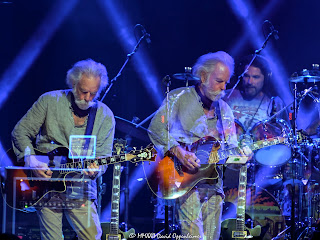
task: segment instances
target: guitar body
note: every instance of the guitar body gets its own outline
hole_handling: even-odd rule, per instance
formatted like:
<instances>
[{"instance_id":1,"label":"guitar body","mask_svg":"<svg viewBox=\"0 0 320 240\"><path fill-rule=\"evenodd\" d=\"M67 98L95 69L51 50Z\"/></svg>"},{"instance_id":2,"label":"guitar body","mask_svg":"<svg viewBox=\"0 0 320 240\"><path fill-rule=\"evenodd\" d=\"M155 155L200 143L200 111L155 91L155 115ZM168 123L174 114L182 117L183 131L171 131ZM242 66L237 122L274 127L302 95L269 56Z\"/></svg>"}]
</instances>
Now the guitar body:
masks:
<instances>
[{"instance_id":1,"label":"guitar body","mask_svg":"<svg viewBox=\"0 0 320 240\"><path fill-rule=\"evenodd\" d=\"M248 239L246 238L234 238L233 236L233 232L235 228L236 230L237 220L235 219L225 219L221 224L221 234L222 240L227 240L244 239ZM245 232L247 232L243 234L246 236L250 236L251 234L252 238L250 239L260 239L261 227L262 226L258 225L251 229L247 227L245 227Z\"/></svg>"},{"instance_id":2,"label":"guitar body","mask_svg":"<svg viewBox=\"0 0 320 240\"><path fill-rule=\"evenodd\" d=\"M130 234L134 234L135 233L135 229L132 228L125 232L124 232L119 229L118 231L120 232L116 235L112 234L110 234L110 223L108 222L104 222L106 223L101 223L102 231L103 231L102 235L101 240L116 240L129 239Z\"/></svg>"},{"instance_id":3,"label":"guitar body","mask_svg":"<svg viewBox=\"0 0 320 240\"><path fill-rule=\"evenodd\" d=\"M232 156L232 157L237 156L232 163L237 163L240 155L240 149L236 147L220 150L220 143L213 137L208 136L202 138L190 145L180 144L187 150L194 153L200 161L201 167L193 171L190 171L182 166L182 165L169 151L162 160L156 153L155 163L150 165L143 165L148 170L145 172L152 172L151 176L148 176L148 184L154 194L158 197L165 199L175 199L180 197L190 191L196 184L202 180L215 180L220 176L216 168L216 164L225 164L227 159ZM251 150L255 150L270 146L279 144L287 140L283 137L276 137L268 139L255 142L249 146Z\"/></svg>"},{"instance_id":4,"label":"guitar body","mask_svg":"<svg viewBox=\"0 0 320 240\"><path fill-rule=\"evenodd\" d=\"M40 178L32 176L31 170L27 170L23 168L17 167L7 167L6 170L7 175L6 184L6 193L7 197L6 201L9 206L19 209L23 209L27 211L34 211L34 208L41 207L70 208L75 207L72 203L71 199L75 191L84 193L83 186L84 182L82 178L79 178L79 175L75 176L72 172L70 176L63 178L61 174L58 171L54 172L53 176L48 179ZM69 197L65 204L61 205L54 205L57 203L48 203L48 202L52 196L58 192L68 192Z\"/></svg>"},{"instance_id":5,"label":"guitar body","mask_svg":"<svg viewBox=\"0 0 320 240\"><path fill-rule=\"evenodd\" d=\"M58 192L63 192L68 191L71 197L74 190L78 191L83 192L84 185L84 181L86 180L82 174L82 163L77 159L73 160L68 158L68 149L64 147L59 147L49 152L44 152L34 149L38 160L47 164L52 171L52 175L50 179L43 178L39 178L34 175L31 169L26 168L24 171L27 177L23 181L31 188L24 192L26 202L24 207L30 206L34 203L41 199L42 201L38 203L42 206L46 201L50 199L52 195Z\"/></svg>"},{"instance_id":6,"label":"guitar body","mask_svg":"<svg viewBox=\"0 0 320 240\"><path fill-rule=\"evenodd\" d=\"M202 139L191 145L185 147L190 151L194 152L201 161L201 168L191 171L182 166L178 160L173 155L169 154L162 159L157 155L154 163L149 166L145 164L144 167L151 167L152 174L148 179L149 185L154 194L163 199L175 199L189 192L196 184L202 180L213 180L218 179L219 175L216 169L216 163L208 164L208 160L212 154L216 153L220 146L214 138L205 138L207 139Z\"/></svg>"}]
</instances>

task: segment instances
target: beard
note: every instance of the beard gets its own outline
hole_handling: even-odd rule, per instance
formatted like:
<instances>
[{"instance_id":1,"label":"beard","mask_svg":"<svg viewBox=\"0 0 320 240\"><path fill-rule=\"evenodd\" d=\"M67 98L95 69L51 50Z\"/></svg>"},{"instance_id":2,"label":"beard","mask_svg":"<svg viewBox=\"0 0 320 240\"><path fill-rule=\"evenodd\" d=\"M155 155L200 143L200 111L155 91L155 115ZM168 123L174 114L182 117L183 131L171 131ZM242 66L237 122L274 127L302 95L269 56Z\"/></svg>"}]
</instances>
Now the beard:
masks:
<instances>
[{"instance_id":1,"label":"beard","mask_svg":"<svg viewBox=\"0 0 320 240\"><path fill-rule=\"evenodd\" d=\"M210 100L215 101L219 100L219 99L224 97L225 95L225 91L221 90L223 91L212 91L208 89L209 87L208 81L207 81L204 83L203 84L205 96L209 98Z\"/></svg>"},{"instance_id":2,"label":"beard","mask_svg":"<svg viewBox=\"0 0 320 240\"><path fill-rule=\"evenodd\" d=\"M80 100L78 95L76 91L76 89L73 89L72 91L74 95L75 99L75 102L78 107L82 110L86 110L93 106L94 104L95 106L95 102L94 101L90 101L88 102L84 100Z\"/></svg>"},{"instance_id":3,"label":"beard","mask_svg":"<svg viewBox=\"0 0 320 240\"><path fill-rule=\"evenodd\" d=\"M255 98L258 94L259 93L256 88L257 87L249 86L251 85L246 85L245 87L244 85L244 89L243 91L245 96L243 97L246 99L251 99Z\"/></svg>"}]
</instances>

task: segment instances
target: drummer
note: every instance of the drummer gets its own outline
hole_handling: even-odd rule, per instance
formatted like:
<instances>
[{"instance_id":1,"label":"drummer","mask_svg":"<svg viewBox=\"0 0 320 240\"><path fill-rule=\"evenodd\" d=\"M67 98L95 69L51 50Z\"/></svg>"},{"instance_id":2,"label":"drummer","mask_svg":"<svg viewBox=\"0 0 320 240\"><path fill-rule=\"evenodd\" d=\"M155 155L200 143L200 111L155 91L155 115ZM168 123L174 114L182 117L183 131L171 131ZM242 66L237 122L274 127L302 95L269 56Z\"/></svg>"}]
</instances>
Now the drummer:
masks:
<instances>
[{"instance_id":1,"label":"drummer","mask_svg":"<svg viewBox=\"0 0 320 240\"><path fill-rule=\"evenodd\" d=\"M229 105L233 111L234 116L240 123L244 129L244 131L248 131L257 123L261 121L266 120L271 116L284 107L284 104L280 97L276 96L271 80L272 74L271 69L267 60L258 54L255 59L244 75L237 88L232 93L230 97L229 96L230 90L227 91L224 99ZM252 59L252 54L241 59L238 64L236 70L236 74L239 75L244 71ZM276 117L284 120L289 123L288 113L284 111Z\"/></svg>"},{"instance_id":2,"label":"drummer","mask_svg":"<svg viewBox=\"0 0 320 240\"><path fill-rule=\"evenodd\" d=\"M251 134L257 134L256 127L254 126L260 126L260 133L263 139L257 139L260 140L264 140L264 130L259 124L264 125L260 122L268 119L278 111L284 107L284 103L281 98L275 95L272 82L271 81L272 73L267 60L263 57L258 55L246 72L237 87L230 96L230 90L227 90L224 99L232 109L236 122L237 132L239 142L241 138L240 134L244 133ZM263 167L263 164L258 164L259 166L252 165L253 167L248 170L248 183L252 183L255 182L256 184L266 188L270 187L281 188L281 181L283 177L282 170L277 168ZM284 147L285 151L281 153L277 150L269 151L266 157L263 157L262 161L267 163L271 162L275 163L275 166L278 166L278 162L286 162L291 155L291 151ZM251 54L241 59L237 65L236 70L236 76L241 74L252 60ZM289 124L289 120L287 111L284 111L268 122L273 125L277 125L277 120L282 119ZM230 186L234 186L235 183L230 183ZM257 162L262 159L256 159ZM270 136L274 138L278 136ZM257 176L265 176L262 178Z\"/></svg>"}]
</instances>

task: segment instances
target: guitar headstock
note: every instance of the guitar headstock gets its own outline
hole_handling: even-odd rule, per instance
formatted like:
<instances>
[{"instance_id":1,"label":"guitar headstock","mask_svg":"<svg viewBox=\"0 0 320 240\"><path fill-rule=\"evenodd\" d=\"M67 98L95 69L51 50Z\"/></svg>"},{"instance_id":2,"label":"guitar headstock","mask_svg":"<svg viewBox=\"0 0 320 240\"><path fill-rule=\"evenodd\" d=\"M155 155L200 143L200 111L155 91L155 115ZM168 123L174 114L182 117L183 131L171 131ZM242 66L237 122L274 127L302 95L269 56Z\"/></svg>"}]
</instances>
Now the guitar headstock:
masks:
<instances>
[{"instance_id":1,"label":"guitar headstock","mask_svg":"<svg viewBox=\"0 0 320 240\"><path fill-rule=\"evenodd\" d=\"M128 153L126 155L126 160L128 160L133 163L136 163L142 161L155 161L156 150L154 148L152 144L149 144L146 148L142 149L137 149L135 148Z\"/></svg>"}]
</instances>

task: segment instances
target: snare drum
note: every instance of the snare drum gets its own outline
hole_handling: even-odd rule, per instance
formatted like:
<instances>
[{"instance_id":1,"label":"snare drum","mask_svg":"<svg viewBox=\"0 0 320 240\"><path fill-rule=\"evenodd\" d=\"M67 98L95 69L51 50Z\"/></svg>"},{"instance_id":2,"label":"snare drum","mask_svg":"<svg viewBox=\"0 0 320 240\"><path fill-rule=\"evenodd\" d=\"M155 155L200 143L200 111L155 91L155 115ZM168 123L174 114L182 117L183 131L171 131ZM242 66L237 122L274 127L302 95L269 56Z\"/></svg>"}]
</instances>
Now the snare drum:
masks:
<instances>
[{"instance_id":1,"label":"snare drum","mask_svg":"<svg viewBox=\"0 0 320 240\"><path fill-rule=\"evenodd\" d=\"M290 133L290 129L288 125L283 119L278 119L274 121L264 122L259 122L254 125L249 131L254 142L268 139L276 137L283 137L287 138ZM263 165L272 167L276 166L280 166L286 163L291 157L291 148L283 143L271 146L268 146L256 151L255 158L257 162Z\"/></svg>"}]
</instances>

